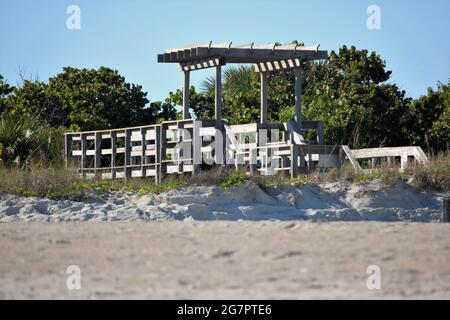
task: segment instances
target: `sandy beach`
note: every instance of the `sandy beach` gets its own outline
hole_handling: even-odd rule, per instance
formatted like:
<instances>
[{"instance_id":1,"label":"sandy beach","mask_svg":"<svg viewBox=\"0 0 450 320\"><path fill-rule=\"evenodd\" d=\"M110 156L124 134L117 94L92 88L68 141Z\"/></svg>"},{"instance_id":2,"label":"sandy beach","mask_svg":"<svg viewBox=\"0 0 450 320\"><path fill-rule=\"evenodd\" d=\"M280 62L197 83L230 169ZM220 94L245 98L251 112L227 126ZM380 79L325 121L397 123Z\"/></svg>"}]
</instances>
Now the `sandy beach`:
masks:
<instances>
[{"instance_id":1,"label":"sandy beach","mask_svg":"<svg viewBox=\"0 0 450 320\"><path fill-rule=\"evenodd\" d=\"M303 299L356 298L369 299L450 298L450 224L440 223L368 222L284 222L262 221L258 222L240 221L192 222L186 221L142 222L63 222L59 223L21 222L0 223L0 298L65 299L145 298L192 299ZM68 276L66 272L68 265L78 265L81 271L81 290L70 290L65 286ZM369 290L366 285L368 265L378 265L381 270L381 290Z\"/></svg>"}]
</instances>

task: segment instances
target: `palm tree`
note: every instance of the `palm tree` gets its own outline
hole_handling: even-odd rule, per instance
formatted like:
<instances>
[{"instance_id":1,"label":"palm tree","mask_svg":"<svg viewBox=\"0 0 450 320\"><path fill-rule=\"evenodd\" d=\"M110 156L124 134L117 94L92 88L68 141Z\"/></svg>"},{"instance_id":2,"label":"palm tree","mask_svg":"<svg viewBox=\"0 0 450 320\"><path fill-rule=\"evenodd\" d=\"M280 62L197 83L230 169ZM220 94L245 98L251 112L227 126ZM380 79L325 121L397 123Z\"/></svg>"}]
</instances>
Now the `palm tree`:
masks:
<instances>
[{"instance_id":1,"label":"palm tree","mask_svg":"<svg viewBox=\"0 0 450 320\"><path fill-rule=\"evenodd\" d=\"M227 96L227 93L236 92L244 92L252 90L252 82L256 74L250 66L240 65L238 66L233 66L226 68L223 72L223 84L222 82L223 90L223 94ZM203 94L208 95L213 95L215 88L215 76L208 76L201 84L201 90Z\"/></svg>"}]
</instances>

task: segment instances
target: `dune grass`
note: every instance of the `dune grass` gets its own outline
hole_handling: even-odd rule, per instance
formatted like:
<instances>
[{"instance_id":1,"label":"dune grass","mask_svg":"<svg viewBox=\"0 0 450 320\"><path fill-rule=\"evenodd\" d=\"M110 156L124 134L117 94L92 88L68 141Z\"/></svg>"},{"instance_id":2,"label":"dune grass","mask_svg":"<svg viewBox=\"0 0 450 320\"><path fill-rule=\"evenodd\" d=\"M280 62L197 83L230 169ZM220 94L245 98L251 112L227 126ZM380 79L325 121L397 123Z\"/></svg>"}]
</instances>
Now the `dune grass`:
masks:
<instances>
[{"instance_id":1,"label":"dune grass","mask_svg":"<svg viewBox=\"0 0 450 320\"><path fill-rule=\"evenodd\" d=\"M77 170L71 168L67 169L63 167L55 168L49 168L38 166L32 166L25 169L21 169L17 167L12 167L8 168L0 166L0 192L30 197L30 196L43 197L54 199L67 199L78 200L95 196L95 192L104 192L121 191L132 192L140 194L154 193L158 193L172 189L180 188L183 184L183 180L177 177L171 178L163 181L160 185L156 185L153 178L141 178L108 180L97 179L83 179L77 174Z\"/></svg>"},{"instance_id":2,"label":"dune grass","mask_svg":"<svg viewBox=\"0 0 450 320\"><path fill-rule=\"evenodd\" d=\"M450 153L448 152L446 153L442 153L435 156L430 157L429 162L424 165L419 165L414 168L407 168L405 174L410 177L412 184L418 188L422 189L425 188L431 188L446 192L450 192Z\"/></svg>"},{"instance_id":3,"label":"dune grass","mask_svg":"<svg viewBox=\"0 0 450 320\"><path fill-rule=\"evenodd\" d=\"M31 165L24 169L16 166L10 167L0 166L0 192L28 197L33 196L57 199L70 199L74 200L97 196L103 192L122 191L133 192L141 195L168 191L194 185L218 185L225 189L240 185L246 180L250 180L264 187L271 187L283 184L323 183L328 182L345 181L357 183L379 179L387 186L395 185L400 180L406 181L419 189L432 189L450 193L450 155L446 153L431 157L426 165L417 165L408 167L404 173L399 173L398 170L383 166L371 172L357 172L350 166L325 170L320 170L294 178L284 175L278 175L265 177L257 175L251 176L242 171L236 171L232 168L220 167L214 167L208 170L203 170L198 174L193 176L189 174L177 176L171 175L163 179L158 186L152 178L139 178L110 180L94 179L82 179L75 168L53 167L46 167L41 164Z\"/></svg>"}]
</instances>

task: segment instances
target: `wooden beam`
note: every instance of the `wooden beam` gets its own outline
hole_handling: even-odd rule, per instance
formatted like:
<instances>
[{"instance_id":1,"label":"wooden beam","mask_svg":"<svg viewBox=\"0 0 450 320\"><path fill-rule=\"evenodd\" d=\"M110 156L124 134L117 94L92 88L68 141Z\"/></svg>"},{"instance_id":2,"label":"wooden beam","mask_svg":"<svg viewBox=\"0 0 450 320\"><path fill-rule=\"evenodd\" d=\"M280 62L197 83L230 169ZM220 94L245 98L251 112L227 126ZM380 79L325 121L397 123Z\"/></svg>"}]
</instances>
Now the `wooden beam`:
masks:
<instances>
[{"instance_id":1,"label":"wooden beam","mask_svg":"<svg viewBox=\"0 0 450 320\"><path fill-rule=\"evenodd\" d=\"M185 71L196 70L214 67L219 66L225 64L217 57L212 57L212 58L193 60L186 62L179 63L181 70Z\"/></svg>"},{"instance_id":2,"label":"wooden beam","mask_svg":"<svg viewBox=\"0 0 450 320\"><path fill-rule=\"evenodd\" d=\"M287 59L285 60L278 60L261 62L254 64L254 70L257 72L264 72L281 70L290 69L298 67L300 67L301 63L301 59Z\"/></svg>"},{"instance_id":3,"label":"wooden beam","mask_svg":"<svg viewBox=\"0 0 450 320\"><path fill-rule=\"evenodd\" d=\"M224 58L230 63L255 63L265 61L293 59L310 60L326 59L328 55L326 51L318 50L318 46L297 46L293 45L281 46L274 46L273 44L261 46L243 45L239 46L230 46L230 44L220 44L216 45L200 44L189 47L176 48L167 50L163 55L158 55L158 62L187 62L194 59L205 58L210 58L216 56ZM178 52L184 52L182 55Z\"/></svg>"},{"instance_id":4,"label":"wooden beam","mask_svg":"<svg viewBox=\"0 0 450 320\"><path fill-rule=\"evenodd\" d=\"M303 50L299 49L295 51L294 50L260 49L253 49L251 53L250 50L239 48L219 48L197 47L197 55L201 57L213 56L234 57L267 57L273 57L277 60L286 59L303 59L308 60L327 59L327 51Z\"/></svg>"}]
</instances>

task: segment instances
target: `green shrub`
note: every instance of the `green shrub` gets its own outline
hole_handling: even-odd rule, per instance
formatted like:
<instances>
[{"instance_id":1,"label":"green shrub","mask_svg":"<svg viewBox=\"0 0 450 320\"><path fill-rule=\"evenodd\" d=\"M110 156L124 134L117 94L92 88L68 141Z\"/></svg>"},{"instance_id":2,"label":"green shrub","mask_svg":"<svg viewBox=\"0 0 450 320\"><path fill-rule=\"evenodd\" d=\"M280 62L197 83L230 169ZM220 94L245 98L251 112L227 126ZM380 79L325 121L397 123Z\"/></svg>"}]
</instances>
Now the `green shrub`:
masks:
<instances>
[{"instance_id":1,"label":"green shrub","mask_svg":"<svg viewBox=\"0 0 450 320\"><path fill-rule=\"evenodd\" d=\"M227 189L231 187L232 186L238 186L242 184L244 182L245 178L245 173L241 171L233 171L222 179L219 184L222 188Z\"/></svg>"},{"instance_id":2,"label":"green shrub","mask_svg":"<svg viewBox=\"0 0 450 320\"><path fill-rule=\"evenodd\" d=\"M11 115L5 115L0 118L0 162L6 166L18 165L22 167L29 164L34 161L39 161L56 165L61 165L63 160L62 154L64 143L63 136L64 130L61 128L51 128L34 117L30 117Z\"/></svg>"}]
</instances>

